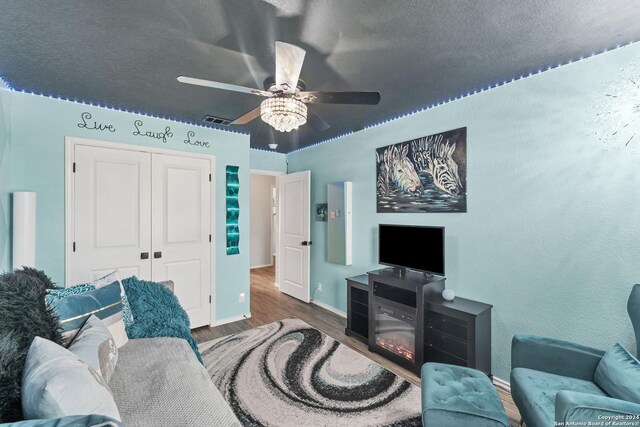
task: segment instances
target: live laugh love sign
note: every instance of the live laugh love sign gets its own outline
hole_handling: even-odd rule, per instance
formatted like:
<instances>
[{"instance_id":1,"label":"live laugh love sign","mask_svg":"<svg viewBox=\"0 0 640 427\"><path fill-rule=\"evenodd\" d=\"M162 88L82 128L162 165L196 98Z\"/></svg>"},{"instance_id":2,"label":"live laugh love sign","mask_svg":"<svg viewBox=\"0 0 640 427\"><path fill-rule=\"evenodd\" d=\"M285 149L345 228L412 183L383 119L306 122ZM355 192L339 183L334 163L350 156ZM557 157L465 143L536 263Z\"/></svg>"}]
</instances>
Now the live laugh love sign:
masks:
<instances>
[{"instance_id":1,"label":"live laugh love sign","mask_svg":"<svg viewBox=\"0 0 640 427\"><path fill-rule=\"evenodd\" d=\"M137 137L149 138L160 141L165 144L172 141L174 134L170 126L166 126L162 129L146 126L142 120L136 119L133 123L133 127L132 134ZM83 112L80 118L80 122L76 125L82 129L99 131L113 133L117 131L115 125L101 122L94 119L91 113L87 112ZM198 139L195 132L191 130L186 133L186 137L183 141L184 144L198 147L209 148L213 145L208 141Z\"/></svg>"}]
</instances>

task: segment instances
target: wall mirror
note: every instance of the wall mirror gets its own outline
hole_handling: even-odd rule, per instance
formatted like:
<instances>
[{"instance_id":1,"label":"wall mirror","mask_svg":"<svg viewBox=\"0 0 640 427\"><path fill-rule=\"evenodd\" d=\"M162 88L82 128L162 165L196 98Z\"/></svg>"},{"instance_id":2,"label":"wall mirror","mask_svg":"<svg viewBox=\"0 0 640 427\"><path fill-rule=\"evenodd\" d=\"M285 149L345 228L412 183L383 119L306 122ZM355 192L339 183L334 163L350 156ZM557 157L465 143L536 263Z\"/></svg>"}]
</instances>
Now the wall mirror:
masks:
<instances>
[{"instance_id":1,"label":"wall mirror","mask_svg":"<svg viewBox=\"0 0 640 427\"><path fill-rule=\"evenodd\" d=\"M345 265L352 265L352 182L345 181L336 183L328 184L327 192L328 200L328 235L327 239L328 257L329 262Z\"/></svg>"}]
</instances>

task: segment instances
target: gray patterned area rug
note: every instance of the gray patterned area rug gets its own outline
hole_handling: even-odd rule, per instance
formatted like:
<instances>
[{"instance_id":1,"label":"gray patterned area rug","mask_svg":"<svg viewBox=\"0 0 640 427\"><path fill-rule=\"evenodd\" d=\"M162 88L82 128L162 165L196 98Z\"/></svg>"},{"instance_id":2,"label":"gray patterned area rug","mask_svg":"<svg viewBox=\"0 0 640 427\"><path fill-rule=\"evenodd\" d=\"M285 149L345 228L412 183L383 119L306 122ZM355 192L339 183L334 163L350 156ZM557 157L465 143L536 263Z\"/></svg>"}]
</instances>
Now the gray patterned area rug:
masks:
<instances>
[{"instance_id":1,"label":"gray patterned area rug","mask_svg":"<svg viewBox=\"0 0 640 427\"><path fill-rule=\"evenodd\" d=\"M200 344L199 347L206 367L213 381L242 423L248 426L389 426L400 427L421 425L421 393L419 388L404 380L362 355L322 333L299 319L290 318L226 337Z\"/></svg>"}]
</instances>

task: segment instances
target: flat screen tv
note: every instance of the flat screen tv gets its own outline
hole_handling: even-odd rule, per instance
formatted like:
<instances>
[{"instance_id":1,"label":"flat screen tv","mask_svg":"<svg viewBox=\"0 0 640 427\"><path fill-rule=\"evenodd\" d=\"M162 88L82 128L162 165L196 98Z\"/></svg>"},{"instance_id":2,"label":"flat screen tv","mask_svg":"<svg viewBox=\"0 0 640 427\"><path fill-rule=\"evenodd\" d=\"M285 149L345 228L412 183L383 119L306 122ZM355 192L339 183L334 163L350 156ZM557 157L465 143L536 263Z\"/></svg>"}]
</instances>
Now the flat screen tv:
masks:
<instances>
[{"instance_id":1,"label":"flat screen tv","mask_svg":"<svg viewBox=\"0 0 640 427\"><path fill-rule=\"evenodd\" d=\"M379 224L379 263L385 265L424 272L429 274L444 275L444 227L414 226Z\"/></svg>"}]
</instances>

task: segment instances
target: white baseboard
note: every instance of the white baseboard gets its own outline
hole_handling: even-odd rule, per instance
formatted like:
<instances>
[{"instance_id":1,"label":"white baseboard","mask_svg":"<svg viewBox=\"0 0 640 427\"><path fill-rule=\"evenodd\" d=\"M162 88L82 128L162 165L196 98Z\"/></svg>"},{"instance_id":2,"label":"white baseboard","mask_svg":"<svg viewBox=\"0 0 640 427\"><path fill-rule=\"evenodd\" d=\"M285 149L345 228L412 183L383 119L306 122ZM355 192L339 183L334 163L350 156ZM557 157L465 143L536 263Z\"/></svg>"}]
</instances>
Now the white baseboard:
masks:
<instances>
[{"instance_id":1,"label":"white baseboard","mask_svg":"<svg viewBox=\"0 0 640 427\"><path fill-rule=\"evenodd\" d=\"M510 393L511 392L510 383L504 380L494 376L493 378L493 382L495 386L509 392Z\"/></svg>"},{"instance_id":2,"label":"white baseboard","mask_svg":"<svg viewBox=\"0 0 640 427\"><path fill-rule=\"evenodd\" d=\"M322 308L332 312L344 318L346 318L347 316L348 315L344 312L333 307L329 305L316 300L311 300L311 303L316 305Z\"/></svg>"},{"instance_id":3,"label":"white baseboard","mask_svg":"<svg viewBox=\"0 0 640 427\"><path fill-rule=\"evenodd\" d=\"M218 320L214 322L210 325L212 327L219 326L230 323L251 318L251 313L249 312L248 314L230 317L223 319Z\"/></svg>"},{"instance_id":4,"label":"white baseboard","mask_svg":"<svg viewBox=\"0 0 640 427\"><path fill-rule=\"evenodd\" d=\"M278 282L274 282L274 286L278 288L280 288L280 286Z\"/></svg>"},{"instance_id":5,"label":"white baseboard","mask_svg":"<svg viewBox=\"0 0 640 427\"><path fill-rule=\"evenodd\" d=\"M273 263L269 263L271 264L264 264L260 265L250 266L250 269L255 269L259 268L272 267L273 265Z\"/></svg>"}]
</instances>

